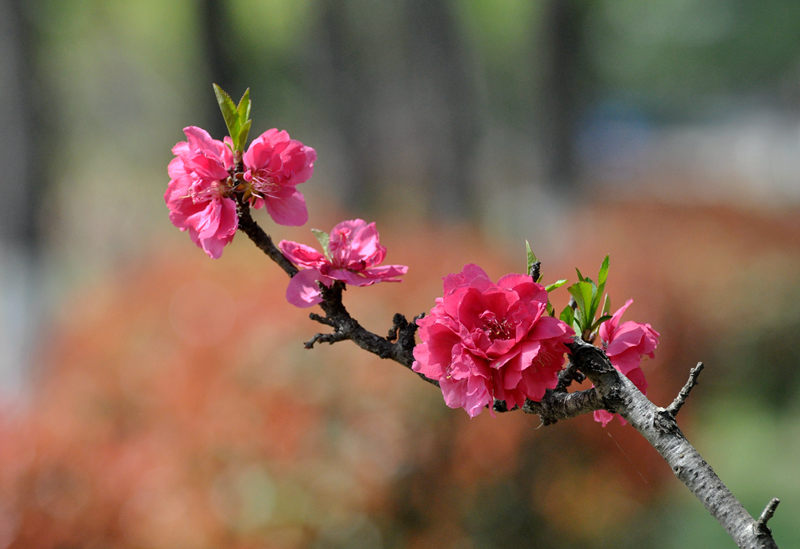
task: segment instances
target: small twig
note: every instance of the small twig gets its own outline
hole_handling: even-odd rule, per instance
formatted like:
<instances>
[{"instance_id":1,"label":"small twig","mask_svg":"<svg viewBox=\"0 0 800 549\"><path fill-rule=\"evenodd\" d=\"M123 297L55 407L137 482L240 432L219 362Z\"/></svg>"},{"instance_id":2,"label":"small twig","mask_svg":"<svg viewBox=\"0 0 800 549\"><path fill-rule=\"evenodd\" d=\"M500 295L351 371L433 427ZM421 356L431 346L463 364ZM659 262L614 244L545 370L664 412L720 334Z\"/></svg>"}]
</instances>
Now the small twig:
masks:
<instances>
[{"instance_id":1,"label":"small twig","mask_svg":"<svg viewBox=\"0 0 800 549\"><path fill-rule=\"evenodd\" d=\"M703 362L698 362L697 364L690 372L689 378L672 403L666 408L666 412L670 414L674 418L682 406L683 406L691 391L697 383L697 379L704 366Z\"/></svg>"},{"instance_id":2,"label":"small twig","mask_svg":"<svg viewBox=\"0 0 800 549\"><path fill-rule=\"evenodd\" d=\"M314 335L312 339L304 343L304 347L307 349L311 349L315 344L319 342L332 344L336 342L348 339L348 336L342 332L338 331L326 334L318 333Z\"/></svg>"},{"instance_id":3,"label":"small twig","mask_svg":"<svg viewBox=\"0 0 800 549\"><path fill-rule=\"evenodd\" d=\"M332 327L336 326L334 322L326 317L323 316L316 313L310 313L309 316L310 319L315 321Z\"/></svg>"},{"instance_id":4,"label":"small twig","mask_svg":"<svg viewBox=\"0 0 800 549\"><path fill-rule=\"evenodd\" d=\"M776 509L780 502L780 498L772 498L766 506L759 517L756 523L756 528L761 531L770 532L767 526L767 522L772 518Z\"/></svg>"}]
</instances>

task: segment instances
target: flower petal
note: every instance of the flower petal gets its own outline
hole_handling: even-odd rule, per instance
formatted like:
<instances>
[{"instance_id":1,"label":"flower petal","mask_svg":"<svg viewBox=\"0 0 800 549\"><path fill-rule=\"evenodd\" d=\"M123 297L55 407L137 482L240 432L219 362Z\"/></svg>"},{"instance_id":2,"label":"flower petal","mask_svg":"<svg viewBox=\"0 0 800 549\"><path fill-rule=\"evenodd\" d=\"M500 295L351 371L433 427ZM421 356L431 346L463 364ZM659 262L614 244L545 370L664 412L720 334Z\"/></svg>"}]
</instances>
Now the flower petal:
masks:
<instances>
[{"instance_id":1,"label":"flower petal","mask_svg":"<svg viewBox=\"0 0 800 549\"><path fill-rule=\"evenodd\" d=\"M291 226L300 226L305 224L308 220L308 213L306 203L303 195L295 189L291 188L292 193L278 198L270 197L265 197L265 205L268 212L274 221L280 225Z\"/></svg>"},{"instance_id":2,"label":"flower petal","mask_svg":"<svg viewBox=\"0 0 800 549\"><path fill-rule=\"evenodd\" d=\"M292 277L286 291L286 299L291 304L301 308L306 308L322 302L321 291L318 284L319 281L326 277L316 269L307 269L300 271Z\"/></svg>"}]
</instances>

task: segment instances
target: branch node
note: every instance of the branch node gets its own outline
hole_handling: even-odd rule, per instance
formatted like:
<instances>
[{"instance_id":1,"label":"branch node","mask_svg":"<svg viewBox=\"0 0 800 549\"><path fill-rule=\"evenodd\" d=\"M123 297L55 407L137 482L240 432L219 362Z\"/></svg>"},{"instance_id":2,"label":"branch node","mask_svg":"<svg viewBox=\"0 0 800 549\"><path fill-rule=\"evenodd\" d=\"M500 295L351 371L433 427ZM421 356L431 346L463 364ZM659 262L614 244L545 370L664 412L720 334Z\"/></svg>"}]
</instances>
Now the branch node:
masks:
<instances>
[{"instance_id":1,"label":"branch node","mask_svg":"<svg viewBox=\"0 0 800 549\"><path fill-rule=\"evenodd\" d=\"M769 530L767 526L767 522L772 518L777 507L780 502L780 498L772 498L765 507L756 523L756 527L758 531L764 531L769 533Z\"/></svg>"},{"instance_id":2,"label":"branch node","mask_svg":"<svg viewBox=\"0 0 800 549\"><path fill-rule=\"evenodd\" d=\"M399 333L407 328L409 324L405 316L397 312L393 317L393 325L389 330L387 336L387 341L392 342L396 341Z\"/></svg>"},{"instance_id":3,"label":"branch node","mask_svg":"<svg viewBox=\"0 0 800 549\"><path fill-rule=\"evenodd\" d=\"M674 418L682 406L683 406L691 391L697 383L698 376L705 366L702 362L698 362L696 366L691 369L689 377L687 381L674 400L665 410Z\"/></svg>"},{"instance_id":4,"label":"branch node","mask_svg":"<svg viewBox=\"0 0 800 549\"><path fill-rule=\"evenodd\" d=\"M577 369L576 365L571 361L566 368L559 372L557 385L554 389L555 392L566 392L567 389L573 381L580 383L585 380L585 375Z\"/></svg>"}]
</instances>

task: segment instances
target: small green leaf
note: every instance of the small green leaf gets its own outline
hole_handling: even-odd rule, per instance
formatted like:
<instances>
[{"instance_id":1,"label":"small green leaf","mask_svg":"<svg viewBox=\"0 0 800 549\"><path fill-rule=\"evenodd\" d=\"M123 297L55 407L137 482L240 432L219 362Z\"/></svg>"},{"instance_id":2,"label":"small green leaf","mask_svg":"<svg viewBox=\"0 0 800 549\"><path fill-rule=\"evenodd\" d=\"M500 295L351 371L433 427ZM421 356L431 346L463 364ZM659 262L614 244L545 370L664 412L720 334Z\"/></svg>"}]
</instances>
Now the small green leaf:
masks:
<instances>
[{"instance_id":1,"label":"small green leaf","mask_svg":"<svg viewBox=\"0 0 800 549\"><path fill-rule=\"evenodd\" d=\"M574 311L571 306L567 305L562 311L559 316L560 320L571 326L572 326L574 319Z\"/></svg>"},{"instance_id":2,"label":"small green leaf","mask_svg":"<svg viewBox=\"0 0 800 549\"><path fill-rule=\"evenodd\" d=\"M548 293L562 286L567 283L567 279L561 279L557 281L546 286L545 289Z\"/></svg>"},{"instance_id":3,"label":"small green leaf","mask_svg":"<svg viewBox=\"0 0 800 549\"><path fill-rule=\"evenodd\" d=\"M251 101L249 96L250 92L249 88L247 88L244 93L239 102L236 108L236 110L240 124L240 125L244 125L248 120L250 115L251 105Z\"/></svg>"},{"instance_id":4,"label":"small green leaf","mask_svg":"<svg viewBox=\"0 0 800 549\"><path fill-rule=\"evenodd\" d=\"M599 326L608 320L613 317L610 315L603 315L595 321L591 327L591 331L592 331L596 330Z\"/></svg>"},{"instance_id":5,"label":"small green leaf","mask_svg":"<svg viewBox=\"0 0 800 549\"><path fill-rule=\"evenodd\" d=\"M245 91L236 108L237 122L235 130L236 134L231 134L236 150L244 150L244 149L252 122L249 118L251 107L251 101L249 95L249 87Z\"/></svg>"},{"instance_id":6,"label":"small green leaf","mask_svg":"<svg viewBox=\"0 0 800 549\"><path fill-rule=\"evenodd\" d=\"M605 297L601 311L602 316L603 315L607 315L610 311L610 303L608 294L606 294Z\"/></svg>"},{"instance_id":7,"label":"small green leaf","mask_svg":"<svg viewBox=\"0 0 800 549\"><path fill-rule=\"evenodd\" d=\"M579 281L584 281L585 279L581 273L579 269L576 268L576 270L578 277Z\"/></svg>"},{"instance_id":8,"label":"small green leaf","mask_svg":"<svg viewBox=\"0 0 800 549\"><path fill-rule=\"evenodd\" d=\"M602 263L598 276L598 285L601 289L605 284L607 279L609 264L609 255L606 255Z\"/></svg>"},{"instance_id":9,"label":"small green leaf","mask_svg":"<svg viewBox=\"0 0 800 549\"><path fill-rule=\"evenodd\" d=\"M247 120L238 130L238 134L234 142L234 146L235 150L243 151L245 147L251 126L253 120Z\"/></svg>"},{"instance_id":10,"label":"small green leaf","mask_svg":"<svg viewBox=\"0 0 800 549\"><path fill-rule=\"evenodd\" d=\"M593 311L588 310L592 303L593 293L596 289L591 282L581 281L569 286L568 290L575 300L578 307L577 315L582 328L586 328L591 323L593 316Z\"/></svg>"},{"instance_id":11,"label":"small green leaf","mask_svg":"<svg viewBox=\"0 0 800 549\"><path fill-rule=\"evenodd\" d=\"M594 304L597 289L593 282L587 279L571 285L568 289L578 307L574 314L581 334L586 335L592 325L596 308Z\"/></svg>"},{"instance_id":12,"label":"small green leaf","mask_svg":"<svg viewBox=\"0 0 800 549\"><path fill-rule=\"evenodd\" d=\"M331 259L330 255L329 246L330 237L329 234L321 230L312 228L311 230L314 235L317 239L322 247L325 257L329 260Z\"/></svg>"},{"instance_id":13,"label":"small green leaf","mask_svg":"<svg viewBox=\"0 0 800 549\"><path fill-rule=\"evenodd\" d=\"M594 296L593 305L592 303L593 314L598 308L600 303L599 301L603 295L607 278L609 265L609 257L610 256L606 255L602 263L598 276L598 286L596 295Z\"/></svg>"},{"instance_id":14,"label":"small green leaf","mask_svg":"<svg viewBox=\"0 0 800 549\"><path fill-rule=\"evenodd\" d=\"M229 94L216 84L213 84L214 91L227 128L232 141L234 152L243 152L252 122L249 118L251 107L251 101L249 95L249 88L245 91L237 106L233 101Z\"/></svg>"},{"instance_id":15,"label":"small green leaf","mask_svg":"<svg viewBox=\"0 0 800 549\"><path fill-rule=\"evenodd\" d=\"M232 139L235 137L236 133L238 118L237 108L230 96L230 95L215 83L214 82L213 87L217 100L219 106L227 127Z\"/></svg>"}]
</instances>

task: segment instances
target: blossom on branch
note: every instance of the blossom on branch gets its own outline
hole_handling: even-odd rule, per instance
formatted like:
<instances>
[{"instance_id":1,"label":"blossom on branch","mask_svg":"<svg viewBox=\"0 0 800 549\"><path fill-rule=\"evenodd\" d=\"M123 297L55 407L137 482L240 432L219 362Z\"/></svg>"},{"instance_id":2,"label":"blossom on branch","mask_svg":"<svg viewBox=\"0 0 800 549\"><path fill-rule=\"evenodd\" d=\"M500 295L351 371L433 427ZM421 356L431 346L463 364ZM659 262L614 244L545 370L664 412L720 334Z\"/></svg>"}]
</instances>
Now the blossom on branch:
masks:
<instances>
[{"instance_id":1,"label":"blossom on branch","mask_svg":"<svg viewBox=\"0 0 800 549\"><path fill-rule=\"evenodd\" d=\"M546 290L529 276L520 274L508 274L494 284L480 267L470 263L459 273L444 277L444 293L427 316L417 321L421 343L415 346L413 370L439 382L446 404L452 408L463 408L473 418L496 399L504 401L509 409L524 404L526 399L541 400L546 390L554 388L558 382L558 372L562 369L566 347L574 335L573 329L559 319L545 315L548 298Z\"/></svg>"},{"instance_id":2,"label":"blossom on branch","mask_svg":"<svg viewBox=\"0 0 800 549\"><path fill-rule=\"evenodd\" d=\"M169 217L173 224L183 231L188 231L191 239L212 258L219 258L225 245L232 241L238 225L235 201L229 197L230 187L229 171L234 167L233 153L225 143L211 138L206 131L198 127L191 126L183 129L188 141L180 141L171 149L175 156L167 167L170 180L164 197L170 212Z\"/></svg>"},{"instance_id":3,"label":"blossom on branch","mask_svg":"<svg viewBox=\"0 0 800 549\"><path fill-rule=\"evenodd\" d=\"M620 324L620 318L634 301L630 299L614 313L612 317L600 326L599 333L605 352L613 366L628 378L642 393L646 394L647 383L640 366L643 356L654 358L654 351L657 346L660 335L649 323L645 324L629 321ZM606 426L615 415L605 410L596 410L594 414L594 419ZM619 415L620 421L624 424L625 420Z\"/></svg>"},{"instance_id":4,"label":"blossom on branch","mask_svg":"<svg viewBox=\"0 0 800 549\"><path fill-rule=\"evenodd\" d=\"M244 179L249 185L248 191L254 207L264 206L274 221L280 225L299 226L305 224L309 218L304 196L295 187L299 184L305 182L312 176L316 154L315 150L296 140L291 139L288 133L274 128L263 133L252 142L243 156L244 171Z\"/></svg>"},{"instance_id":5,"label":"blossom on branch","mask_svg":"<svg viewBox=\"0 0 800 549\"><path fill-rule=\"evenodd\" d=\"M333 227L329 235L320 231L315 232L323 247L322 253L311 247L300 243L284 240L279 243L279 248L286 257L301 269L291 280L286 291L286 297L290 304L300 307L309 307L322 301L321 291L318 282L329 288L336 280L355 286L367 286L380 282L400 282L399 277L407 272L408 267L403 265L389 265L379 266L386 256L386 248L380 244L378 231L374 222L368 224L361 219L343 221Z\"/></svg>"}]
</instances>

